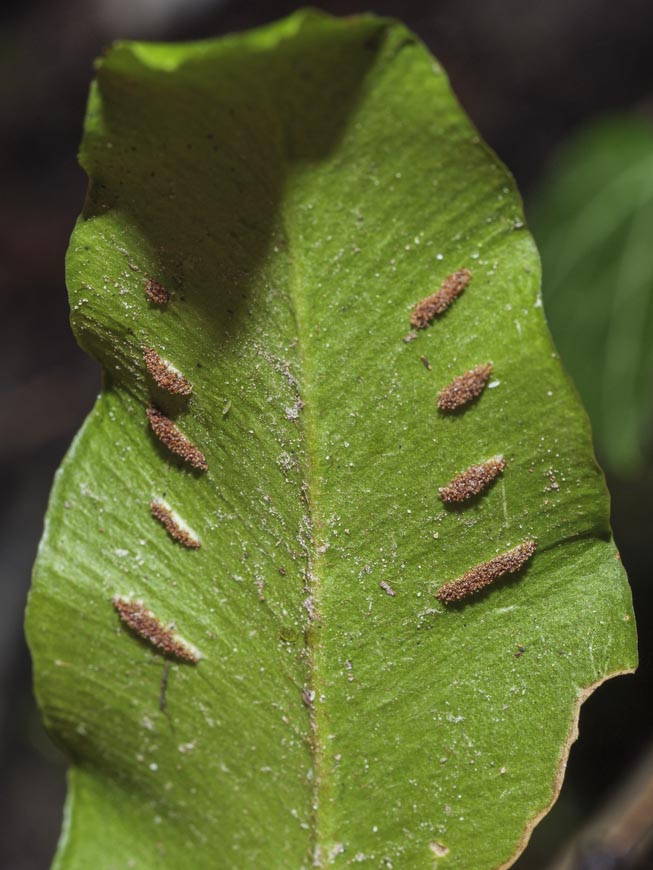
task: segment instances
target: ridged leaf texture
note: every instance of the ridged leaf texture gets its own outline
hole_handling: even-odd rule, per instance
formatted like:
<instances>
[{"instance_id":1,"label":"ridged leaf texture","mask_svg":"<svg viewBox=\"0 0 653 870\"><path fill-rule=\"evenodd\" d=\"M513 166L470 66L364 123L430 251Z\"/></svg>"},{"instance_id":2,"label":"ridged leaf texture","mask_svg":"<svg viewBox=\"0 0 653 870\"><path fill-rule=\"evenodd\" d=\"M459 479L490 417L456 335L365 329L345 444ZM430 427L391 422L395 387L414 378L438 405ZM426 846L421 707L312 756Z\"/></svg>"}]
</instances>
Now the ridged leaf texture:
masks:
<instances>
[{"instance_id":1,"label":"ridged leaf texture","mask_svg":"<svg viewBox=\"0 0 653 870\"><path fill-rule=\"evenodd\" d=\"M67 265L73 327L80 343L104 368L103 391L56 478L29 606L28 625L37 692L47 726L71 758L70 789L56 868L305 868L323 866L494 868L510 864L557 793L582 698L599 682L636 664L629 590L609 532L607 491L592 452L587 419L553 349L539 301L539 266L513 182L462 113L438 64L402 25L368 16L345 20L301 12L268 28L219 40L180 45L118 44L98 63L80 159L91 180L88 197L71 242ZM527 541L538 548L524 566L455 604L435 596L444 584ZM481 493L461 503L444 504L438 491L466 468L501 455L506 465ZM410 326L412 307L464 269L472 276L450 307L422 330ZM456 377L490 362L494 368L481 394L454 413L437 407L438 393ZM166 632L193 654L185 661L147 641ZM140 631L122 621L116 607L140 609Z\"/></svg>"}]
</instances>

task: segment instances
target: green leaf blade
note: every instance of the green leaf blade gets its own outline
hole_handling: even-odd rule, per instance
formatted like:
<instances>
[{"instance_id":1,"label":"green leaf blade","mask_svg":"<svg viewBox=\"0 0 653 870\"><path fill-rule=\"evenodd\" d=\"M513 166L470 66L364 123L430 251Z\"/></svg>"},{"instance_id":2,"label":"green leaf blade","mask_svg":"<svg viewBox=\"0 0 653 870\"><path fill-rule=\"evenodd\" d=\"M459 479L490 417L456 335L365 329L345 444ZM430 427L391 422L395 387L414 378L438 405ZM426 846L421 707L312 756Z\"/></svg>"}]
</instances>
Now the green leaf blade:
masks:
<instances>
[{"instance_id":1,"label":"green leaf blade","mask_svg":"<svg viewBox=\"0 0 653 870\"><path fill-rule=\"evenodd\" d=\"M538 261L511 181L461 113L437 64L404 28L369 16L347 21L303 14L253 34L191 46L120 45L102 62L90 104L82 161L92 180L89 198L71 243L68 276L76 335L107 372L104 391L68 459L51 501L50 524L36 570L28 623L39 697L49 726L73 756L69 827L58 861L64 869L133 859L138 866L308 867L313 864L434 867L437 847L449 850L441 866L490 868L512 860L529 826L554 798L581 696L588 687L635 665L635 645L627 585L610 538L606 486L593 458L587 422L554 353L540 310ZM192 382L187 406L157 398L209 460L206 475L189 471L154 441L144 414L153 390L143 368L142 346L153 346ZM539 549L526 571L461 607L446 608L434 597L439 585L531 536ZM132 594L203 653L199 665L170 664L162 705L163 658L120 626L110 598ZM487 493L461 511L443 508L436 490L469 465L498 454L506 456L508 468ZM474 272L470 286L445 316L405 344L411 306L462 265ZM465 413L445 417L436 408L437 391L458 374L487 360L494 363L493 383ZM150 517L149 502L164 497L202 540L199 551L185 551ZM145 301L145 277L159 280L173 295L163 309Z\"/></svg>"}]
</instances>

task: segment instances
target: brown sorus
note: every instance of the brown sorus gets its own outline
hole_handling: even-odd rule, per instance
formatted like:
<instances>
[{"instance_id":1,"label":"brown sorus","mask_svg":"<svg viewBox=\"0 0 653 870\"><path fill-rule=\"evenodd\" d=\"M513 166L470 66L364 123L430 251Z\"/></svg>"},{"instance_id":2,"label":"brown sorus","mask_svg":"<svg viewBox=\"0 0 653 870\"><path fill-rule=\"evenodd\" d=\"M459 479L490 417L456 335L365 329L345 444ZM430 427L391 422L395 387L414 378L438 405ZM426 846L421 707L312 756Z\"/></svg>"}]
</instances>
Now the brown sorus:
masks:
<instances>
[{"instance_id":1,"label":"brown sorus","mask_svg":"<svg viewBox=\"0 0 653 870\"><path fill-rule=\"evenodd\" d=\"M143 356L147 370L150 375L158 387L172 394L187 396L192 392L192 387L190 383L184 375L169 364L153 349L149 347L143 347Z\"/></svg>"},{"instance_id":2,"label":"brown sorus","mask_svg":"<svg viewBox=\"0 0 653 870\"><path fill-rule=\"evenodd\" d=\"M457 377L447 386L438 393L438 407L443 411L453 411L464 406L480 395L486 385L493 368L492 362L478 366Z\"/></svg>"},{"instance_id":3,"label":"brown sorus","mask_svg":"<svg viewBox=\"0 0 653 870\"><path fill-rule=\"evenodd\" d=\"M142 602L115 595L112 600L114 606L123 622L140 637L167 655L189 662L196 663L200 657L199 652L176 635L171 627L167 627L150 611L145 608Z\"/></svg>"},{"instance_id":4,"label":"brown sorus","mask_svg":"<svg viewBox=\"0 0 653 870\"><path fill-rule=\"evenodd\" d=\"M420 359L421 361L427 370L431 370L431 365L429 361L426 356L422 355L421 354Z\"/></svg>"},{"instance_id":5,"label":"brown sorus","mask_svg":"<svg viewBox=\"0 0 653 870\"><path fill-rule=\"evenodd\" d=\"M446 276L439 290L433 294L423 299L414 306L410 320L412 326L419 329L427 327L434 319L444 313L469 284L472 274L470 270L464 268Z\"/></svg>"},{"instance_id":6,"label":"brown sorus","mask_svg":"<svg viewBox=\"0 0 653 870\"><path fill-rule=\"evenodd\" d=\"M506 467L506 462L503 456L496 456L478 465L473 465L454 477L448 485L439 488L439 495L443 502L448 503L462 502L482 492Z\"/></svg>"},{"instance_id":7,"label":"brown sorus","mask_svg":"<svg viewBox=\"0 0 653 870\"><path fill-rule=\"evenodd\" d=\"M163 287L160 283L153 279L147 278L145 286L145 293L148 300L154 304L161 305L165 305L169 302L170 294L168 290Z\"/></svg>"},{"instance_id":8,"label":"brown sorus","mask_svg":"<svg viewBox=\"0 0 653 870\"><path fill-rule=\"evenodd\" d=\"M443 585L435 594L443 603L451 603L459 601L474 594L504 575L519 571L535 552L537 546L535 540L527 539L516 547L488 561L475 566L460 577Z\"/></svg>"},{"instance_id":9,"label":"brown sorus","mask_svg":"<svg viewBox=\"0 0 653 870\"><path fill-rule=\"evenodd\" d=\"M173 421L154 406L150 406L147 410L147 416L154 434L168 449L197 470L206 471L208 466L205 456L189 439L184 436Z\"/></svg>"},{"instance_id":10,"label":"brown sorus","mask_svg":"<svg viewBox=\"0 0 653 870\"><path fill-rule=\"evenodd\" d=\"M191 549L199 549L201 545L200 541L188 530L182 527L175 518L171 509L163 502L152 500L150 504L151 515L161 523L172 538L184 546Z\"/></svg>"}]
</instances>

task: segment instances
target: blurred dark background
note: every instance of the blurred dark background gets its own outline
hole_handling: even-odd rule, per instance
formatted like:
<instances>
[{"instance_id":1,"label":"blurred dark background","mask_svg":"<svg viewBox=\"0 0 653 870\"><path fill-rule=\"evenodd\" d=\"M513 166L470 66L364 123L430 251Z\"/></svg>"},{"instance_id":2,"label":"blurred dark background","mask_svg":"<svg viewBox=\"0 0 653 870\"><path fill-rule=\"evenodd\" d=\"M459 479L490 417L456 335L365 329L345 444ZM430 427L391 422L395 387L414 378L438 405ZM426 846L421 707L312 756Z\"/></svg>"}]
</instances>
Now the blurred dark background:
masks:
<instances>
[{"instance_id":1,"label":"blurred dark background","mask_svg":"<svg viewBox=\"0 0 653 870\"><path fill-rule=\"evenodd\" d=\"M85 194L85 177L75 162L93 59L116 37L171 41L204 38L265 23L304 5L274 0L21 0L5 0L0 9L0 446L0 593L0 869L35 870L49 866L59 832L65 787L63 762L43 731L31 694L30 664L22 629L23 610L52 475L99 390L99 368L78 349L69 329L63 270L68 239ZM445 65L458 97L484 137L514 173L530 213L538 213L540 192L555 183L556 160L581 129L610 114L646 120L653 110L653 4L648 0L525 0L379 0L365 3L340 0L317 5L342 16L367 10L404 19ZM615 535L632 582L640 633L641 665L637 675L608 682L582 709L580 742L573 748L562 796L517 866L526 869L571 866L588 869L653 867L645 836L653 814L653 761L647 759L651 738L653 600L649 581L653 524L653 462L649 429L642 433L636 462L612 462L610 450L597 438L597 448L608 469ZM630 858L615 859L619 849L606 833L615 827L631 841ZM542 219L546 284L548 229L556 214ZM653 276L648 276L644 290L653 301ZM572 857L561 857L581 834ZM653 403L653 382L643 377Z\"/></svg>"}]
</instances>

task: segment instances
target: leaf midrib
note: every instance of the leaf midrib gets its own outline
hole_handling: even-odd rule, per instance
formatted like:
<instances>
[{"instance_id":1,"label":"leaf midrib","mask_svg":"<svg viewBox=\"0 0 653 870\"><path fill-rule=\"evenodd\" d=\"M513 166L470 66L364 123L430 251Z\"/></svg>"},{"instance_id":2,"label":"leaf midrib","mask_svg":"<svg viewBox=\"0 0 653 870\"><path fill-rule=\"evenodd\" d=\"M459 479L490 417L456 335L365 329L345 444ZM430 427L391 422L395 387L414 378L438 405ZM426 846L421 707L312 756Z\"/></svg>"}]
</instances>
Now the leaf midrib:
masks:
<instances>
[{"instance_id":1,"label":"leaf midrib","mask_svg":"<svg viewBox=\"0 0 653 870\"><path fill-rule=\"evenodd\" d=\"M309 715L310 738L313 763L313 785L310 810L311 828L311 864L315 865L319 853L318 820L320 805L320 794L324 771L323 755L320 750L319 728L316 707L319 697L317 681L316 661L320 615L320 586L316 564L319 560L320 548L315 544L316 528L320 528L315 518L318 490L316 481L314 452L317 440L310 386L310 368L308 363L306 318L302 303L303 271L299 245L294 243L288 223L281 212L281 225L286 242L289 264L288 297L290 310L295 326L297 339L296 346L299 390L302 406L298 422L303 441L305 468L303 490L302 521L306 523L308 539L304 548L306 562L305 575L305 597L303 604L307 614L307 625L305 635L306 679L305 690L311 694L307 704Z\"/></svg>"}]
</instances>

